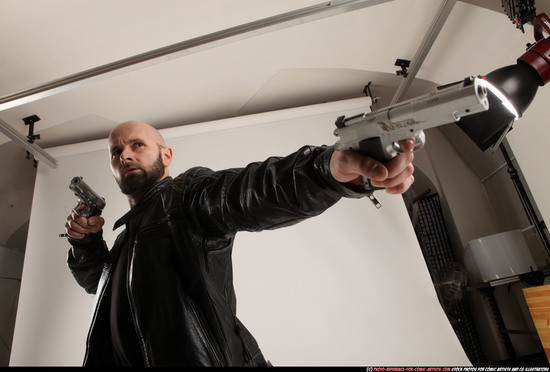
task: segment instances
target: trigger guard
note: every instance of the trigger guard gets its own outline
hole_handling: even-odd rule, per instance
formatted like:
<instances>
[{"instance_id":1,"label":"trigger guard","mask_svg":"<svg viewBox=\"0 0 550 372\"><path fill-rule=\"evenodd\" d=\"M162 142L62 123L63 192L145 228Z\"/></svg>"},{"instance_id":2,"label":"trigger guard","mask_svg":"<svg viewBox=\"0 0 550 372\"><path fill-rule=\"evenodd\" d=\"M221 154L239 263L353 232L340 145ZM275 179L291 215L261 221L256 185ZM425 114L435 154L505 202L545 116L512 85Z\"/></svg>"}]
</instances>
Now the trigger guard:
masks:
<instances>
[{"instance_id":1,"label":"trigger guard","mask_svg":"<svg viewBox=\"0 0 550 372\"><path fill-rule=\"evenodd\" d=\"M422 131L415 133L415 145L413 149L413 152L415 152L423 148L426 142L426 140L425 133Z\"/></svg>"},{"instance_id":2,"label":"trigger guard","mask_svg":"<svg viewBox=\"0 0 550 372\"><path fill-rule=\"evenodd\" d=\"M414 152L418 151L424 147L426 141L425 137L425 133L422 131L416 133L414 137L415 139L415 144L413 148L413 152ZM397 152L399 154L403 154L405 153L401 148L398 142L393 142L392 145L393 150Z\"/></svg>"},{"instance_id":3,"label":"trigger guard","mask_svg":"<svg viewBox=\"0 0 550 372\"><path fill-rule=\"evenodd\" d=\"M73 209L73 210L77 215L82 216L84 215L84 211L86 210L86 204L83 202L79 202ZM83 207L84 205L84 209Z\"/></svg>"}]
</instances>

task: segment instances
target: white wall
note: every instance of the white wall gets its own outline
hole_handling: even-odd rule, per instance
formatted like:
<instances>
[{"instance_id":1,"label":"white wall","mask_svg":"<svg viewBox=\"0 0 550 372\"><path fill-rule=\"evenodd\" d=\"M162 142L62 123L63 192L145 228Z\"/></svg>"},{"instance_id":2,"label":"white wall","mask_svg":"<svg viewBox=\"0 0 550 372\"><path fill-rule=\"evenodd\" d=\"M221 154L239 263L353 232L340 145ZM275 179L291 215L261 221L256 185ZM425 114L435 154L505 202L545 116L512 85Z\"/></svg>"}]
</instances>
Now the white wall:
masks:
<instances>
[{"instance_id":1,"label":"white wall","mask_svg":"<svg viewBox=\"0 0 550 372\"><path fill-rule=\"evenodd\" d=\"M383 206L379 211L367 200L343 200L322 215L292 227L258 233L243 233L237 236L234 254L235 283L238 299L238 315L257 338L266 356L274 365L464 365L469 363L439 304L405 207L401 197L378 193ZM92 298L76 285L65 264L68 243L57 235L62 232L65 219L77 200L67 187L72 176L81 175L92 188L107 198L105 239L111 244L116 235L107 228L129 208L111 177L105 140L84 144L66 146L49 151L60 161L58 170L39 166L10 365L81 365L86 336L92 310ZM355 114L367 110L369 99L359 99L164 130L164 135L176 154L171 170L174 175L194 165L206 165L215 169L241 165L273 155L286 155L304 144L333 144L334 118L342 113Z\"/></svg>"}]
</instances>

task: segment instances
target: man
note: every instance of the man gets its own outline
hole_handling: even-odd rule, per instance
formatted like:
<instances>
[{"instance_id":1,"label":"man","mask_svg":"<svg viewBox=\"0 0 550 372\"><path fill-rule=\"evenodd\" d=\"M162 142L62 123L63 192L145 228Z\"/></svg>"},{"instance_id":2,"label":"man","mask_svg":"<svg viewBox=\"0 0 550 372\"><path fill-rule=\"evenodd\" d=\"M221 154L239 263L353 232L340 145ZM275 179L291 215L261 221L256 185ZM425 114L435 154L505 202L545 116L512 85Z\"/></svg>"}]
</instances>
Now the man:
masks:
<instances>
[{"instance_id":1,"label":"man","mask_svg":"<svg viewBox=\"0 0 550 372\"><path fill-rule=\"evenodd\" d=\"M109 135L112 172L123 193L128 197L131 210L115 223L115 228L125 226L110 251L102 238L103 218L98 216L87 219L73 212L68 216L65 227L72 247L68 257L68 264L77 281L87 292L96 294L96 307L88 337L85 365L158 366L192 365L207 366L259 366L267 364L254 338L236 317L236 302L232 276L231 253L235 234L239 231L257 231L287 226L321 213L343 197L359 198L365 195L361 186L363 176L371 179L374 186L386 188L387 192L398 194L405 192L413 182L413 141L405 141L400 145L409 151L384 165L358 153L334 151L331 147L305 147L284 158L272 158L240 168L215 172L203 167L193 168L172 179L168 170L173 154L157 130L144 123L132 121L120 124Z\"/></svg>"}]
</instances>

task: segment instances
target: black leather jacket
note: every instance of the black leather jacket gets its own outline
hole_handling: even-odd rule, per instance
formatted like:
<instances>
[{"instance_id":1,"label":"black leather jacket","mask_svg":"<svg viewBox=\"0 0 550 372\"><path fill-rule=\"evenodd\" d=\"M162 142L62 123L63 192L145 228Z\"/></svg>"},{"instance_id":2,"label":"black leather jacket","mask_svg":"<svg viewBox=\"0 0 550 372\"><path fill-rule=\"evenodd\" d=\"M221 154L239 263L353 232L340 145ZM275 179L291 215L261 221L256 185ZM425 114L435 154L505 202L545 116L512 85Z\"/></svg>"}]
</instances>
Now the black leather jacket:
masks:
<instances>
[{"instance_id":1,"label":"black leather jacket","mask_svg":"<svg viewBox=\"0 0 550 372\"><path fill-rule=\"evenodd\" d=\"M76 280L89 293L96 293L96 307L88 336L85 365L99 365L112 363L108 356L112 355L108 325L110 295L106 294L110 289L109 283L112 265L120 250L121 243L126 235L131 239L128 276L128 293L135 325L146 365L153 366L171 365L233 366L262 365L265 361L254 338L236 317L236 301L233 283L231 254L235 234L239 231L257 231L290 225L319 214L338 201L342 196L359 198L364 195L335 181L330 174L329 165L332 148L304 147L295 153L283 158L270 158L264 162L251 164L241 169L231 169L217 172L201 167L193 168L173 179L169 177L161 181L133 208L115 224L114 228L126 226L109 251L100 233L82 240L69 239L72 246L68 258L68 264Z\"/></svg>"}]
</instances>

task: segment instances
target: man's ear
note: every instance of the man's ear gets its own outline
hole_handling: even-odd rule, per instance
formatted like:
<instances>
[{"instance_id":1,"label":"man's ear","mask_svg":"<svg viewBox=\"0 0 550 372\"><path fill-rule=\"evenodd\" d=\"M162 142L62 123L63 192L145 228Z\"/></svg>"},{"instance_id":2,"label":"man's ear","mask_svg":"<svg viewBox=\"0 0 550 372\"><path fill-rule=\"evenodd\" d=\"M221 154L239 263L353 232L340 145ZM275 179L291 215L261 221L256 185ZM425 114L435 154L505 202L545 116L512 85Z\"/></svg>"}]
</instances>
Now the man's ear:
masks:
<instances>
[{"instance_id":1,"label":"man's ear","mask_svg":"<svg viewBox=\"0 0 550 372\"><path fill-rule=\"evenodd\" d=\"M172 149L168 147L166 147L161 149L162 155L163 164L165 168L169 166L172 160L173 154Z\"/></svg>"}]
</instances>

